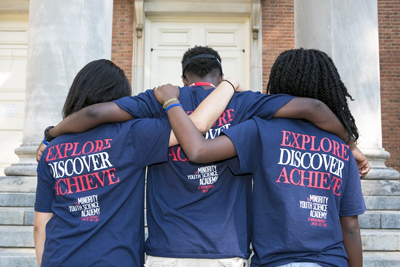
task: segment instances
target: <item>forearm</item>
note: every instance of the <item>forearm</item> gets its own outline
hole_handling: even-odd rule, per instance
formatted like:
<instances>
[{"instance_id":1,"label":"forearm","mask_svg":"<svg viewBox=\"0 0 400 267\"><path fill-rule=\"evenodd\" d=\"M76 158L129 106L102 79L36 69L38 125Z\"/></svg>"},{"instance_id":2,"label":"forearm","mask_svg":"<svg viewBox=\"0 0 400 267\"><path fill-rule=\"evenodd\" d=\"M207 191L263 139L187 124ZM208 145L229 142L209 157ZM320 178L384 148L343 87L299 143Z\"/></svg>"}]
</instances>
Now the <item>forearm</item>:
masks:
<instances>
[{"instance_id":1,"label":"forearm","mask_svg":"<svg viewBox=\"0 0 400 267\"><path fill-rule=\"evenodd\" d=\"M345 248L346 252L348 256L348 261L349 267L361 267L363 262L362 251L362 247L360 231L357 216L353 216L351 217L341 217L340 219L342 228L343 238L343 244Z\"/></svg>"},{"instance_id":2,"label":"forearm","mask_svg":"<svg viewBox=\"0 0 400 267\"><path fill-rule=\"evenodd\" d=\"M42 258L42 256L44 251L45 235L44 237L41 233L40 235L35 229L34 234L35 251L37 262L38 262L38 266L41 266Z\"/></svg>"},{"instance_id":3,"label":"forearm","mask_svg":"<svg viewBox=\"0 0 400 267\"><path fill-rule=\"evenodd\" d=\"M224 111L239 85L238 81L233 78L226 78L231 84L225 81L220 83L217 87L208 97L203 100L193 113L188 116L192 121L197 129L202 133L207 132ZM179 142L176 137L172 130L170 136L169 146L173 146L179 144Z\"/></svg>"},{"instance_id":4,"label":"forearm","mask_svg":"<svg viewBox=\"0 0 400 267\"><path fill-rule=\"evenodd\" d=\"M178 99L179 97L179 88L168 84L154 88L153 92L159 103L163 105L167 113L172 129L170 136L169 146L175 145L179 143L184 150L185 154L194 162L208 162L220 157L228 158L233 157L232 152L236 153L232 144L227 136L216 144L215 140L205 140L199 131L206 132L219 117L223 112L235 92L236 89L243 90L235 79L228 77L228 82L224 81L199 105L190 118L186 114L182 107L171 107L171 105L175 105L179 103ZM221 143L224 147L224 141L231 144L228 150L218 151L214 154L210 156L216 147L218 148ZM196 127L191 120L191 119L196 123ZM225 153L227 151L230 153Z\"/></svg>"},{"instance_id":5,"label":"forearm","mask_svg":"<svg viewBox=\"0 0 400 267\"><path fill-rule=\"evenodd\" d=\"M41 266L43 251L44 253L44 248L46 237L46 225L48 221L49 221L53 214L51 213L47 213L35 212L34 225L34 232L33 234L34 236L35 252L38 264L38 266Z\"/></svg>"},{"instance_id":6,"label":"forearm","mask_svg":"<svg viewBox=\"0 0 400 267\"><path fill-rule=\"evenodd\" d=\"M190 158L194 155L193 152L197 150L197 147L201 147L204 143L205 139L196 127L192 121L188 117L183 109L179 107L174 107L169 109L167 114L172 130L171 135L174 135L175 137L187 156Z\"/></svg>"},{"instance_id":7,"label":"forearm","mask_svg":"<svg viewBox=\"0 0 400 267\"><path fill-rule=\"evenodd\" d=\"M204 133L208 131L221 115L224 111L239 85L238 81L233 78L227 78L226 81L222 81L210 95L205 99L201 103L189 117L200 132Z\"/></svg>"},{"instance_id":8,"label":"forearm","mask_svg":"<svg viewBox=\"0 0 400 267\"><path fill-rule=\"evenodd\" d=\"M121 122L126 121L132 119L130 115L113 102L106 102L92 105L84 108L72 114L66 118L53 128L49 130L49 134L54 138L63 134L70 133L84 132L102 124L106 123L115 122Z\"/></svg>"},{"instance_id":9,"label":"forearm","mask_svg":"<svg viewBox=\"0 0 400 267\"><path fill-rule=\"evenodd\" d=\"M337 117L324 103L320 102L319 104L315 105L313 110L309 113L307 117L308 117L309 121L319 128L332 133L336 135L348 144L350 140L348 132L340 121Z\"/></svg>"},{"instance_id":10,"label":"forearm","mask_svg":"<svg viewBox=\"0 0 400 267\"><path fill-rule=\"evenodd\" d=\"M180 145L188 158L193 162L203 163L227 159L236 156L236 151L232 143L228 137L224 136L211 140L206 140L188 117L182 108L178 107L175 107L168 110L168 117L172 128L175 133Z\"/></svg>"},{"instance_id":11,"label":"forearm","mask_svg":"<svg viewBox=\"0 0 400 267\"><path fill-rule=\"evenodd\" d=\"M332 111L322 102L318 100L309 98L296 97L294 98L278 110L274 116L275 117L280 117L302 119L308 120L312 123L317 127L334 134L338 136L347 143L349 142L348 135L346 130L340 121Z\"/></svg>"}]
</instances>

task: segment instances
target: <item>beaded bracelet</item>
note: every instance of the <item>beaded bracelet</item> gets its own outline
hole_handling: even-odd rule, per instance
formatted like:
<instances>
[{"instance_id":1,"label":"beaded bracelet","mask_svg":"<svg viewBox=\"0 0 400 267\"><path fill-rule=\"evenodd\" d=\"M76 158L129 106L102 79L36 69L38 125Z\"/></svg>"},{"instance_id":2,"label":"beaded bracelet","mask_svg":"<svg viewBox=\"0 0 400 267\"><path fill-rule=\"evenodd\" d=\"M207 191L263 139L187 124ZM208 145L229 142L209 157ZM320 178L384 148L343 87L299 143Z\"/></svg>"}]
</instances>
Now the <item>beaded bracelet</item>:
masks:
<instances>
[{"instance_id":1,"label":"beaded bracelet","mask_svg":"<svg viewBox=\"0 0 400 267\"><path fill-rule=\"evenodd\" d=\"M232 87L234 91L235 93L236 91L236 90L234 86L230 81L226 80L221 80L227 82L232 86Z\"/></svg>"},{"instance_id":2,"label":"beaded bracelet","mask_svg":"<svg viewBox=\"0 0 400 267\"><path fill-rule=\"evenodd\" d=\"M163 108L165 111L165 108L170 102L177 101L177 98L172 98L168 100L163 104Z\"/></svg>"},{"instance_id":3,"label":"beaded bracelet","mask_svg":"<svg viewBox=\"0 0 400 267\"><path fill-rule=\"evenodd\" d=\"M165 109L165 114L167 114L167 111L171 108L177 106L183 107L182 106L180 103L174 103L170 105Z\"/></svg>"}]
</instances>

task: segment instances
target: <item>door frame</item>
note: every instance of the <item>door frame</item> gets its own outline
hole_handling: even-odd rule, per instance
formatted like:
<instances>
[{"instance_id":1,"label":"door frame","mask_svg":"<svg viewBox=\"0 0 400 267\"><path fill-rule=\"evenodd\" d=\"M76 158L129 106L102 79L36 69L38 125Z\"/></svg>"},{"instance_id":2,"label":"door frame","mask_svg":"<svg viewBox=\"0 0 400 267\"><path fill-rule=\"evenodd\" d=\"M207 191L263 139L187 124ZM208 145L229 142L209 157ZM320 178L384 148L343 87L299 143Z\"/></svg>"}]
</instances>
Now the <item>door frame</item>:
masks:
<instances>
[{"instance_id":1,"label":"door frame","mask_svg":"<svg viewBox=\"0 0 400 267\"><path fill-rule=\"evenodd\" d=\"M193 20L208 20L217 18L222 21L229 22L237 17L248 18L250 28L248 32L248 37L250 41L250 69L249 71L250 75L249 79L250 89L254 91L262 91L262 42L261 23L262 17L260 0L217 0L206 4L187 0L187 2L161 1L155 0L135 0L134 17L133 51L132 66L132 80L133 94L135 95L145 90L144 86L145 72L145 51L146 21L150 19L173 19L183 21L182 17L188 17L188 13Z\"/></svg>"}]
</instances>

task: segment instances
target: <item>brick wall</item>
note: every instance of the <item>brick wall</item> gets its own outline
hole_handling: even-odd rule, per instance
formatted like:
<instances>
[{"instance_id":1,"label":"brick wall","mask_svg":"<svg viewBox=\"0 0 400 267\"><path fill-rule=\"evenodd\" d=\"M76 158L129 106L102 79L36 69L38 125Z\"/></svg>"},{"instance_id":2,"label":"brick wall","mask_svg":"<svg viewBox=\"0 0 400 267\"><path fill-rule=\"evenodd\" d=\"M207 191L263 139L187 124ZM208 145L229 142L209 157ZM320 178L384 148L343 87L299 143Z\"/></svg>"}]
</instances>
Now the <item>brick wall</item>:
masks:
<instances>
[{"instance_id":1,"label":"brick wall","mask_svg":"<svg viewBox=\"0 0 400 267\"><path fill-rule=\"evenodd\" d=\"M134 0L114 0L113 9L113 22L112 45L112 55L111 60L125 71L126 76L131 83L132 75L133 32L134 12Z\"/></svg>"},{"instance_id":2,"label":"brick wall","mask_svg":"<svg viewBox=\"0 0 400 267\"><path fill-rule=\"evenodd\" d=\"M269 77L270 70L275 60L280 53L288 49L293 49L295 45L294 18L294 0L262 0L262 32L263 40L262 44L263 58L263 91L265 92Z\"/></svg>"},{"instance_id":3,"label":"brick wall","mask_svg":"<svg viewBox=\"0 0 400 267\"><path fill-rule=\"evenodd\" d=\"M400 107L399 109L400 101L400 1L396 0L380 0L378 4L379 43L380 49L380 77L381 95L382 129L382 147L391 154L390 158L386 161L386 165L400 171Z\"/></svg>"}]
</instances>

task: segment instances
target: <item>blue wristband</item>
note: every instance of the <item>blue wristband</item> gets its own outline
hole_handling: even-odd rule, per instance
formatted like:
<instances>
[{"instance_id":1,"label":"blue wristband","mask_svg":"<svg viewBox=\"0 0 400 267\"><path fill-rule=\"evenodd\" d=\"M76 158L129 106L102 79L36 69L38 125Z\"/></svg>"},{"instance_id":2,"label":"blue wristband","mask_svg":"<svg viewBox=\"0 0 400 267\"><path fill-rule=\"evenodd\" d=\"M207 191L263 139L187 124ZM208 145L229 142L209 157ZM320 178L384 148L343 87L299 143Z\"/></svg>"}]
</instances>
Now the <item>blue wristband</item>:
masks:
<instances>
[{"instance_id":1,"label":"blue wristband","mask_svg":"<svg viewBox=\"0 0 400 267\"><path fill-rule=\"evenodd\" d=\"M177 106L183 107L182 106L180 103L174 103L170 105L165 109L165 114L167 114L167 111L171 108Z\"/></svg>"},{"instance_id":2,"label":"blue wristband","mask_svg":"<svg viewBox=\"0 0 400 267\"><path fill-rule=\"evenodd\" d=\"M44 138L42 142L43 142L47 147L49 143L47 142L45 138Z\"/></svg>"}]
</instances>

